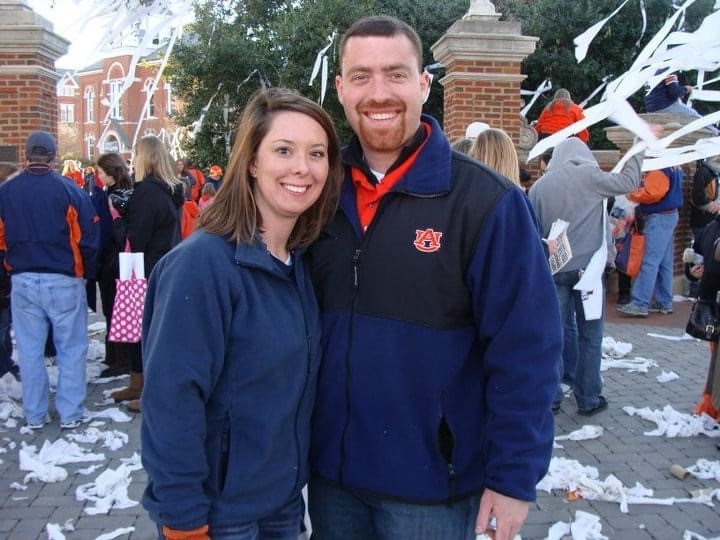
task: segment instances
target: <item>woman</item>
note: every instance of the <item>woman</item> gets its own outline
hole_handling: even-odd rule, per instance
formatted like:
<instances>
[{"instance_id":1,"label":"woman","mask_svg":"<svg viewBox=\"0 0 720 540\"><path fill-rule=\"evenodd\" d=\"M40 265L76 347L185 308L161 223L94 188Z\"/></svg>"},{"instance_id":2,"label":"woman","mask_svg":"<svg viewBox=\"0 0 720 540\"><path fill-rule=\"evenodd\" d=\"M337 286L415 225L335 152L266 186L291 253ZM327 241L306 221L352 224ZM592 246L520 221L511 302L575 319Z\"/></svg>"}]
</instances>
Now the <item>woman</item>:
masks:
<instances>
[{"instance_id":1,"label":"woman","mask_svg":"<svg viewBox=\"0 0 720 540\"><path fill-rule=\"evenodd\" d=\"M135 149L135 183L133 192L128 202L125 216L119 217L114 223L114 231L116 242L124 247L127 241L130 251L143 253L145 276L149 276L157 262L180 241L180 209L184 203L183 184L176 176L174 162L160 139L154 136L147 136L140 139ZM141 412L139 399L143 388L143 368L140 343L125 345L130 359L130 382L128 387L110 395L116 402L129 401L128 409L133 412ZM115 207L115 200L111 198L111 202Z\"/></svg>"},{"instance_id":2,"label":"woman","mask_svg":"<svg viewBox=\"0 0 720 540\"><path fill-rule=\"evenodd\" d=\"M520 174L518 158L513 142L507 134L502 130L493 128L489 128L481 132L475 140L469 154L472 157L494 169L520 187Z\"/></svg>"},{"instance_id":3,"label":"woman","mask_svg":"<svg viewBox=\"0 0 720 540\"><path fill-rule=\"evenodd\" d=\"M221 191L201 215L197 232L161 261L151 279L145 309L146 388L142 398L143 413L142 440L143 463L150 479L142 502L166 539L201 539L260 538L297 539L303 515L301 489L308 479L309 422L314 400L320 348L320 316L301 251L314 240L336 209L341 175L339 143L329 116L317 104L286 89L259 90L244 110Z\"/></svg>"},{"instance_id":4,"label":"woman","mask_svg":"<svg viewBox=\"0 0 720 540\"><path fill-rule=\"evenodd\" d=\"M19 379L19 366L13 361L12 356L13 349L10 329L11 325L10 314L10 277L5 268L0 266L0 378L9 372L17 379ZM0 184L8 180L17 175L19 171L13 163L5 162L0 162Z\"/></svg>"},{"instance_id":5,"label":"woman","mask_svg":"<svg viewBox=\"0 0 720 540\"><path fill-rule=\"evenodd\" d=\"M109 367L101 373L102 377L117 376L128 372L128 362L125 344L111 342L107 340L116 290L115 281L118 277L118 254L123 248L112 233L102 247L98 277L98 281L103 311L108 326L106 334L106 357L104 363ZM127 203L132 193L132 184L128 170L122 157L115 153L107 153L100 156L97 163L97 177L106 190L106 195L108 211L112 208L111 225L112 232L112 219L117 218L126 214ZM101 214L101 227L105 221Z\"/></svg>"},{"instance_id":6,"label":"woman","mask_svg":"<svg viewBox=\"0 0 720 540\"><path fill-rule=\"evenodd\" d=\"M718 252L718 240L720 240L720 218L716 217L702 231L694 244L695 252L704 258L704 264L693 272L692 278L696 279L701 276L699 289L698 300L710 303L715 303L720 289L720 252ZM707 414L716 420L720 422L720 349L717 342L710 342L710 360L706 382L700 402L696 405L695 414Z\"/></svg>"},{"instance_id":7,"label":"woman","mask_svg":"<svg viewBox=\"0 0 720 540\"><path fill-rule=\"evenodd\" d=\"M84 180L82 174L78 169L76 163L72 160L65 160L63 164L63 168L62 175L63 176L73 181L78 187L82 188L84 185Z\"/></svg>"},{"instance_id":8,"label":"woman","mask_svg":"<svg viewBox=\"0 0 720 540\"><path fill-rule=\"evenodd\" d=\"M572 101L571 95L568 90L561 88L555 93L554 98L545 108L538 119L535 127L540 139L544 138L561 130L584 118L584 114L583 109ZM587 145L589 138L589 133L586 128L575 135Z\"/></svg>"}]
</instances>

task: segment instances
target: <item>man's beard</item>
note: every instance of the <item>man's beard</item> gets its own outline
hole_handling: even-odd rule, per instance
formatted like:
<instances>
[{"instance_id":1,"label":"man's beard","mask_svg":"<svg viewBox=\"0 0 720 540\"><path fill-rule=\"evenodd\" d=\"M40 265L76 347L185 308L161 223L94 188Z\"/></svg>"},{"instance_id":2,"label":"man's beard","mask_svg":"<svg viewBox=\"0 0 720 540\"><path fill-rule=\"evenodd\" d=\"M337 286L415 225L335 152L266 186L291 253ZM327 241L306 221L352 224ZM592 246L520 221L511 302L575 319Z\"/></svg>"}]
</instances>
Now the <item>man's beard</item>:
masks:
<instances>
[{"instance_id":1,"label":"man's beard","mask_svg":"<svg viewBox=\"0 0 720 540\"><path fill-rule=\"evenodd\" d=\"M405 104L399 101L389 100L384 102L367 101L359 104L357 108L359 119L359 136L363 144L368 150L379 152L396 150L402 148L406 138L405 129L405 119L406 108ZM381 110L384 108L392 108L398 110L398 114L399 118L393 119L392 124L385 128L380 128L368 125L373 122L365 116L364 112L368 110Z\"/></svg>"}]
</instances>

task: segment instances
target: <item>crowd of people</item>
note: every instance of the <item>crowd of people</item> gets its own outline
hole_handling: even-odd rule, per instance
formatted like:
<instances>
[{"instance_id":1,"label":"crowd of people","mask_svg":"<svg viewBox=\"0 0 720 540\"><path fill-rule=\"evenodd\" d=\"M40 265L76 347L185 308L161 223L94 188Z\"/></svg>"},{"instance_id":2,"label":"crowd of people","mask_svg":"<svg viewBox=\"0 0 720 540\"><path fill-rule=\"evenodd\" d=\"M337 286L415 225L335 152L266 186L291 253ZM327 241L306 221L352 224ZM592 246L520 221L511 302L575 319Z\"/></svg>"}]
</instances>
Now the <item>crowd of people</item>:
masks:
<instances>
[{"instance_id":1,"label":"crowd of people","mask_svg":"<svg viewBox=\"0 0 720 540\"><path fill-rule=\"evenodd\" d=\"M316 539L467 538L491 531L496 539L509 540L521 529L553 451L554 419L570 386L580 416L594 416L609 407L600 376L605 274L608 264L609 198L625 198L623 229L630 216L644 224L647 248L628 301L617 308L629 317L672 312L672 239L682 201L679 169L641 173L642 154L631 158L620 173L603 172L589 148L587 131L565 140L542 158L543 175L533 184L521 169L511 137L485 124L454 150L436 119L421 112L431 79L422 68L422 45L416 31L395 17L360 18L341 37L336 91L354 135L342 150L332 120L320 106L289 89L258 90L243 112L225 171L213 164L206 175L188 159L174 160L158 137L143 137L135 146L131 165L119 154L104 154L82 171L71 161L64 162L62 176L54 171L57 148L51 134L35 131L26 142L26 167L0 166L0 250L7 273L0 282L0 369L21 378L26 426L39 431L50 420L45 350L51 340L59 373L55 407L65 430L88 421L84 403L88 305L95 309L98 289L104 318L112 326L120 253L141 253L148 284L140 342L106 341L106 376L129 373L129 385L111 396L142 416L142 459L149 478L143 501L162 539L298 538L305 512L301 489L309 484L308 509ZM704 299L720 290L717 159L699 165L693 193L695 248L708 261L691 269ZM583 117L567 90L559 90L538 121L539 136L549 136ZM707 385L699 408L720 419L720 366L715 346ZM559 247L548 235L556 220L565 220L573 257L552 275L548 261ZM10 320L15 334L20 369L11 360Z\"/></svg>"}]
</instances>

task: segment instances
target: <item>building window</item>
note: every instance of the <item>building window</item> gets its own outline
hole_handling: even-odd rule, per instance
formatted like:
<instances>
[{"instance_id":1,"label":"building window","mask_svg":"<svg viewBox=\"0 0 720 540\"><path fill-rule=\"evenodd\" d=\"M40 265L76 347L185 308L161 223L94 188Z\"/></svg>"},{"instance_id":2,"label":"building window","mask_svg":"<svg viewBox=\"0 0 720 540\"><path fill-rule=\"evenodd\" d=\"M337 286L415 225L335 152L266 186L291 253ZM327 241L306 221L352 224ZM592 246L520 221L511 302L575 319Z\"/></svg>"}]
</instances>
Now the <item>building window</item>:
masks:
<instances>
[{"instance_id":1,"label":"building window","mask_svg":"<svg viewBox=\"0 0 720 540\"><path fill-rule=\"evenodd\" d=\"M58 94L59 96L70 97L74 97L75 95L75 88L71 85L63 85L60 89L59 93Z\"/></svg>"},{"instance_id":2,"label":"building window","mask_svg":"<svg viewBox=\"0 0 720 540\"><path fill-rule=\"evenodd\" d=\"M95 147L95 143L94 139L92 135L89 135L86 140L86 154L87 158L90 162L94 160Z\"/></svg>"},{"instance_id":3,"label":"building window","mask_svg":"<svg viewBox=\"0 0 720 540\"><path fill-rule=\"evenodd\" d=\"M155 118L155 110L154 95L155 91L153 85L153 79L148 79L145 83L143 91L151 94L148 104L147 109L147 113L146 118Z\"/></svg>"},{"instance_id":4,"label":"building window","mask_svg":"<svg viewBox=\"0 0 720 540\"><path fill-rule=\"evenodd\" d=\"M68 104L60 104L60 122L66 123L70 123L74 122L74 105Z\"/></svg>"},{"instance_id":5,"label":"building window","mask_svg":"<svg viewBox=\"0 0 720 540\"><path fill-rule=\"evenodd\" d=\"M121 80L111 80L110 83L110 94L109 96L111 111L110 117L114 119L122 119L121 98L120 92L122 87L123 81Z\"/></svg>"},{"instance_id":6,"label":"building window","mask_svg":"<svg viewBox=\"0 0 720 540\"><path fill-rule=\"evenodd\" d=\"M172 88L170 84L165 80L164 84L166 92L166 99L167 97L166 106L166 115L169 116L174 113L173 105Z\"/></svg>"},{"instance_id":7,"label":"building window","mask_svg":"<svg viewBox=\"0 0 720 540\"><path fill-rule=\"evenodd\" d=\"M121 150L120 143L117 137L111 134L105 138L103 145L103 152L108 153L112 152L113 153L120 153Z\"/></svg>"},{"instance_id":8,"label":"building window","mask_svg":"<svg viewBox=\"0 0 720 540\"><path fill-rule=\"evenodd\" d=\"M95 90L91 87L87 87L85 91L86 109L86 122L94 122L94 114L95 94Z\"/></svg>"}]
</instances>

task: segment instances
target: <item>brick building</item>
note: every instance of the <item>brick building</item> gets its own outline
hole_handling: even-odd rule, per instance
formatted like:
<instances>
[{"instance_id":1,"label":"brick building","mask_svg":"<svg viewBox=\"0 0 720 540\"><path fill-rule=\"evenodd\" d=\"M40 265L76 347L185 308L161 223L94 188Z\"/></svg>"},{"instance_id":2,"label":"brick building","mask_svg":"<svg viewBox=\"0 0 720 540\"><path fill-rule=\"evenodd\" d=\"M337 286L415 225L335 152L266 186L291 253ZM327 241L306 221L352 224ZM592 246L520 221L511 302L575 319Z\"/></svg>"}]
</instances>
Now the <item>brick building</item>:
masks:
<instances>
[{"instance_id":1,"label":"brick building","mask_svg":"<svg viewBox=\"0 0 720 540\"><path fill-rule=\"evenodd\" d=\"M117 104L108 115L115 94L120 91L132 62L132 51L120 50L96 63L78 71L65 73L57 83L59 154L71 153L85 161L93 161L104 152L116 152L129 159L135 134L139 127L138 137L151 134L161 137L170 148L176 130L172 117L176 105L170 84L161 79L153 92L153 82L165 51L163 46L152 53L140 59L136 66L132 85L124 92ZM153 94L146 113L140 118L149 91Z\"/></svg>"},{"instance_id":2,"label":"brick building","mask_svg":"<svg viewBox=\"0 0 720 540\"><path fill-rule=\"evenodd\" d=\"M0 160L21 164L24 159L24 149L25 141L30 132L40 129L55 133L57 124L57 109L55 99L55 89L58 78L54 65L57 58L66 53L69 43L53 32L51 23L33 12L22 0L0 0Z\"/></svg>"}]
</instances>

